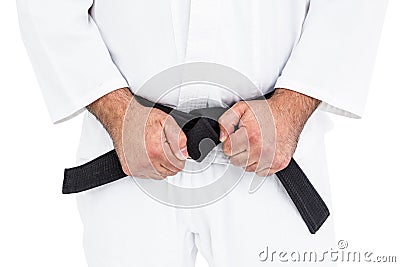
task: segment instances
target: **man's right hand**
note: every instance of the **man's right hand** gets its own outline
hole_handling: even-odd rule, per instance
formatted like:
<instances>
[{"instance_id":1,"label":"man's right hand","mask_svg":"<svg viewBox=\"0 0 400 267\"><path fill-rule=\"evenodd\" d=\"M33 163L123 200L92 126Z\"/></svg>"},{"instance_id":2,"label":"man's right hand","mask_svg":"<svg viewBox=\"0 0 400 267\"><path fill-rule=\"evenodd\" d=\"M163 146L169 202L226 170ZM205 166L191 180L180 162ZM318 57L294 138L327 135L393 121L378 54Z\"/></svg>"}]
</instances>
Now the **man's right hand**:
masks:
<instances>
[{"instance_id":1,"label":"man's right hand","mask_svg":"<svg viewBox=\"0 0 400 267\"><path fill-rule=\"evenodd\" d=\"M123 88L112 92L95 101L87 107L89 111L95 115L103 125L110 135L125 174L136 177L147 178L162 179L176 174L184 168L185 161L188 156L186 145L186 136L172 117L158 109L146 107L137 102L128 88Z\"/></svg>"}]
</instances>

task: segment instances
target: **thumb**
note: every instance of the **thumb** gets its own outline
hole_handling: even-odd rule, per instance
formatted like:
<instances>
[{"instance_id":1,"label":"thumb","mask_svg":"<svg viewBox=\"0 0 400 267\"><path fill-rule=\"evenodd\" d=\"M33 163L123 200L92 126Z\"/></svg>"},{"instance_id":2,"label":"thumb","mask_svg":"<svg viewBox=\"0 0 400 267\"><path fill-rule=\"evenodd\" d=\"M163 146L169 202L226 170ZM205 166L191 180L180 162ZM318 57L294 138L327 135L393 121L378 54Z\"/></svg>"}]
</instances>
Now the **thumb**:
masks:
<instances>
[{"instance_id":1,"label":"thumb","mask_svg":"<svg viewBox=\"0 0 400 267\"><path fill-rule=\"evenodd\" d=\"M239 124L240 119L243 115L245 112L247 108L247 104L245 102L241 101L234 105L229 109L220 117L218 121L220 126L220 141L223 142L227 139L230 134L234 133L235 129L235 126Z\"/></svg>"},{"instance_id":2,"label":"thumb","mask_svg":"<svg viewBox=\"0 0 400 267\"><path fill-rule=\"evenodd\" d=\"M164 127L164 131L165 137L171 149L171 150L174 154L179 160L184 160L188 158L187 144L187 140L186 136L182 130L171 116L168 116L165 121Z\"/></svg>"}]
</instances>

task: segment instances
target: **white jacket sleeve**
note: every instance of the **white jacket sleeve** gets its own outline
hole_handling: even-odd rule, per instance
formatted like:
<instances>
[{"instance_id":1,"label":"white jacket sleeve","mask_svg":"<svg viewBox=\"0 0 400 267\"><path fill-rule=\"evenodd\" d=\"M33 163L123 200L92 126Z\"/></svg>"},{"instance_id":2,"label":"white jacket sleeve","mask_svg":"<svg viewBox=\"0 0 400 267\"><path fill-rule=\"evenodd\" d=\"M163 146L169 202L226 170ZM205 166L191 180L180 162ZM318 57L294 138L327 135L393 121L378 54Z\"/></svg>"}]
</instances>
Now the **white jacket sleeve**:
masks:
<instances>
[{"instance_id":1,"label":"white jacket sleeve","mask_svg":"<svg viewBox=\"0 0 400 267\"><path fill-rule=\"evenodd\" d=\"M70 118L82 111L87 105L104 95L116 89L129 86L126 81L113 62L109 52L94 21L89 14L89 10L94 0L17 0L17 5L19 17L21 34L43 93L52 121L56 123Z\"/></svg>"},{"instance_id":2,"label":"white jacket sleeve","mask_svg":"<svg viewBox=\"0 0 400 267\"><path fill-rule=\"evenodd\" d=\"M276 83L275 88L287 88L316 98L322 101L320 108L324 110L338 114L357 118L361 117L365 105L380 35L387 4L387 0L311 0L309 9L300 39Z\"/></svg>"}]
</instances>

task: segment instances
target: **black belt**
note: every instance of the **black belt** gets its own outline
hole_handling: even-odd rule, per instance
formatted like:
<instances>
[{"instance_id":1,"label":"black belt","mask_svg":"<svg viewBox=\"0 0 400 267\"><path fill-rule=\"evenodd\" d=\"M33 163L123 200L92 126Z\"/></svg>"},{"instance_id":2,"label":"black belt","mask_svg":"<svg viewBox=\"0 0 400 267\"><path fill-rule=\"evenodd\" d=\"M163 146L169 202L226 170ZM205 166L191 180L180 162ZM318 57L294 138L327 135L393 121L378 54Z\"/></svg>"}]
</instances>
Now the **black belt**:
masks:
<instances>
[{"instance_id":1,"label":"black belt","mask_svg":"<svg viewBox=\"0 0 400 267\"><path fill-rule=\"evenodd\" d=\"M200 163L205 157L214 147L220 143L219 136L220 129L217 120L226 110L226 108L213 108L197 109L187 113L159 104L151 102L145 99L135 96L138 101L143 105L159 109L171 115L182 129L187 138L187 147L189 156ZM327 206L294 159L292 158L288 166L276 174L292 200L311 233L314 234L323 224L330 214ZM115 150L112 150L85 164L73 168L65 169L62 193L64 194L77 193L97 187L118 180L127 176L123 171ZM202 142L202 147L199 146L200 142L206 138L211 140L215 143L207 142Z\"/></svg>"}]
</instances>

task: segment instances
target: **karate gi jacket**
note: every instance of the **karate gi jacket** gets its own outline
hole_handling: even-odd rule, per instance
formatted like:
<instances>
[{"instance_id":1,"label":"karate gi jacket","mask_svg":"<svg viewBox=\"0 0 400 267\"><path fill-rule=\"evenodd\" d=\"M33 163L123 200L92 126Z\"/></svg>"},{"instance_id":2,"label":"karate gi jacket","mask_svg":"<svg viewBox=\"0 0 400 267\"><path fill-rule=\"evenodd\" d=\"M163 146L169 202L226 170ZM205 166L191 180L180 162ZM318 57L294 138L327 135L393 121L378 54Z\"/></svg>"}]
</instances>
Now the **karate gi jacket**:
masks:
<instances>
[{"instance_id":1,"label":"karate gi jacket","mask_svg":"<svg viewBox=\"0 0 400 267\"><path fill-rule=\"evenodd\" d=\"M17 0L18 11L22 36L45 99L52 121L58 123L67 120L84 111L86 106L106 94L118 88L129 87L134 94L143 83L154 75L172 66L188 62L211 62L225 65L245 74L264 94L278 88L286 88L322 100L319 110L357 118L361 116L365 105L387 1L381 0L178 0ZM112 143L107 133L94 116L86 112L78 157L90 159L112 149ZM190 93L178 93L164 99L164 104L177 107L182 99L211 96L213 88L191 88ZM239 100L225 92L220 92L212 97L228 104ZM255 95L249 89L248 98ZM138 92L141 96L146 97L146 92Z\"/></svg>"}]
</instances>

